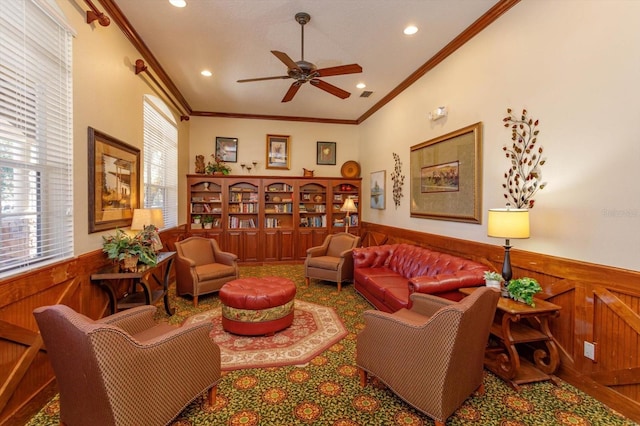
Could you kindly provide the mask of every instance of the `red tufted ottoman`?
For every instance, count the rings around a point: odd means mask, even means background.
[[[294,314],[293,308],[296,291],[296,287],[292,280],[279,277],[249,277],[231,281],[223,285],[219,292],[219,296],[222,304],[222,325],[225,330],[232,333],[242,335],[257,335],[272,334],[291,325]]]

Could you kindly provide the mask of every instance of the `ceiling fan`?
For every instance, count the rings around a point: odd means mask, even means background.
[[[342,99],[348,98],[351,94],[346,91],[317,78],[323,77],[356,73],[362,72],[362,67],[357,64],[352,64],[318,69],[314,64],[304,60],[304,25],[310,21],[310,15],[303,12],[295,14],[295,20],[301,25],[302,41],[302,59],[296,62],[291,59],[286,53],[273,50],[270,52],[288,67],[287,75],[238,80],[239,83],[279,79],[288,79],[290,78],[295,80],[291,85],[281,102],[288,102],[292,100],[302,84],[308,82],[312,85]]]

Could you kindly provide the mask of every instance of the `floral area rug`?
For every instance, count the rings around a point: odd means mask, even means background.
[[[373,307],[353,290],[353,284],[344,284],[341,292],[337,292],[335,283],[313,280],[307,289],[304,280],[304,265],[289,265],[241,266],[240,277],[282,276],[293,280],[297,287],[296,300],[333,308],[349,333],[303,365],[240,369],[224,371],[218,389],[215,406],[209,406],[204,393],[185,408],[170,425],[175,426],[295,426],[299,425],[330,426],[433,426],[433,422],[429,417],[411,407],[385,387],[371,385],[361,388],[355,362],[356,336],[364,326],[362,312]],[[485,396],[470,396],[447,421],[447,426],[534,426],[547,425],[570,426],[632,426],[636,424],[583,392],[564,382],[557,386],[548,381],[523,385],[521,392],[516,392],[491,372],[485,371]],[[160,300],[156,320],[179,324],[192,317],[221,307],[217,294],[200,296],[198,308],[194,308],[191,299],[176,297],[173,283],[170,288],[171,306],[176,308],[176,313],[168,318]],[[59,399],[56,395],[29,421],[28,426],[59,426]],[[142,418],[139,425],[146,424]]]
[[[185,323],[192,323],[204,321],[212,321],[214,326],[210,336],[221,349],[221,367],[223,371],[242,369],[272,367],[291,365],[301,366],[307,363],[313,358],[346,336],[348,332],[333,308],[298,300],[294,306],[294,318],[291,326],[270,336],[241,336],[226,332],[223,328],[221,322],[221,307],[188,318]]]

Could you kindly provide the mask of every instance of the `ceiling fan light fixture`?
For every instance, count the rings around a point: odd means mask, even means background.
[[[207,77],[211,77],[212,76],[212,72],[208,70],[204,69],[206,70],[202,70],[200,74],[203,76]]]
[[[169,0],[169,3],[174,6],[180,8],[186,7],[186,4],[187,6],[186,0]]]
[[[366,88],[366,84],[362,83],[359,83],[355,86],[359,89],[363,89]]]

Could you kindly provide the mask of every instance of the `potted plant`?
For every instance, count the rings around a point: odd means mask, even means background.
[[[207,174],[218,174],[229,175],[232,169],[223,161],[221,157],[214,154],[212,154],[213,162],[209,161],[204,169]]]
[[[205,229],[211,229],[213,224],[213,216],[206,215],[203,219],[203,224]]]
[[[537,281],[533,278],[523,277],[524,278],[512,279],[507,286],[507,290],[509,294],[514,300],[522,302],[534,307],[535,307],[535,303],[533,299],[533,295],[541,291],[542,289]]]
[[[494,288],[500,290],[501,290],[502,284],[504,280],[502,276],[498,273],[494,271],[485,271],[484,274],[485,283],[487,287]]]
[[[193,223],[198,224],[201,222],[201,216],[199,215],[195,215],[192,217]]]
[[[145,240],[142,232],[135,235],[131,236],[121,229],[116,229],[116,235],[103,236],[103,252],[106,253],[108,258],[118,262],[123,270],[134,270],[138,262],[150,265],[155,265],[157,260],[156,252],[153,247],[153,242],[150,240]]]

